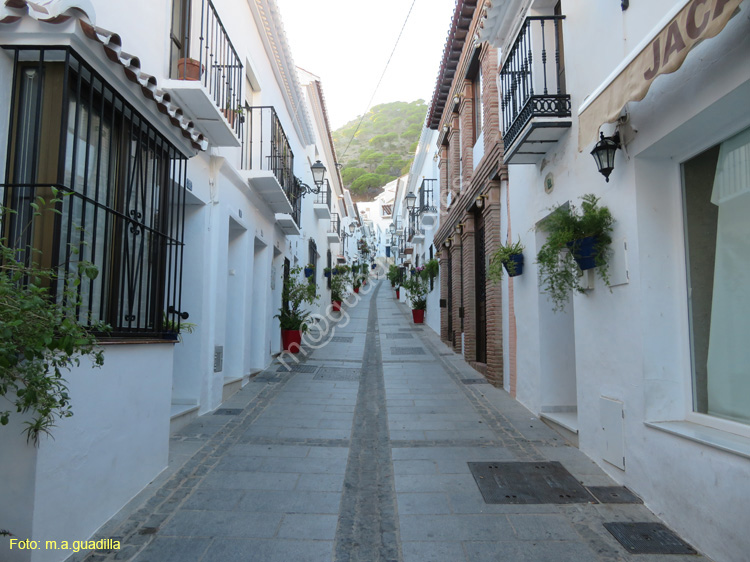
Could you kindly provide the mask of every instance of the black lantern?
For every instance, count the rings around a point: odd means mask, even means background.
[[[311,167],[313,178],[314,183],[318,186],[322,186],[325,176],[327,170],[323,163],[318,159]]]
[[[603,133],[600,133],[600,140],[595,146],[591,153],[595,160],[600,173],[605,176],[606,181],[609,182],[609,176],[614,168],[615,153],[620,147],[620,139],[619,132],[615,132],[613,136],[609,137],[605,137]]]
[[[354,223],[350,223],[348,227],[349,229],[349,233],[353,235],[355,230],[355,225]]]
[[[396,230],[396,227],[394,223],[393,222],[391,222],[388,228],[391,234],[394,234]]]
[[[413,192],[410,192],[405,198],[407,206],[408,211],[411,213],[413,212],[416,202],[417,197],[416,196]]]

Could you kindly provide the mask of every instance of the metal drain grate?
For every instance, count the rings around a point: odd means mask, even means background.
[[[411,333],[392,333],[388,332],[390,333],[386,333],[386,338],[389,339],[413,339],[414,337],[415,336]]]
[[[330,342],[341,343],[352,343],[354,338],[353,337],[339,336],[334,336],[330,338]]]
[[[214,413],[214,415],[232,415],[230,416],[238,415],[244,410],[240,408],[223,408],[221,409],[217,409]]]
[[[284,371],[288,372],[307,373],[315,373],[319,366],[313,365],[302,365],[296,364],[287,366],[281,365],[277,370],[278,373]]]
[[[595,502],[595,500],[559,462],[467,462],[486,504],[562,504]]]
[[[640,498],[624,487],[614,486],[586,486],[590,493],[594,495],[599,502],[605,504],[642,504],[643,502]]]
[[[422,328],[418,327],[412,327],[408,328],[398,328],[398,331],[404,332],[421,331],[422,331]]]
[[[425,351],[420,347],[391,347],[391,355],[426,355]]]
[[[359,381],[361,374],[361,369],[343,368],[329,367],[327,368],[321,368],[319,372],[314,376],[313,380],[342,381]]]
[[[461,382],[466,385],[477,384],[489,384],[489,382],[485,379],[476,378],[474,379],[461,379]]]
[[[630,554],[681,554],[692,555],[697,553],[694,549],[661,523],[642,522],[630,523],[621,523],[604,523],[604,526]]]

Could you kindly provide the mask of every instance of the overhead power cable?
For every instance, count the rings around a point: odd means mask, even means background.
[[[384,69],[377,84],[376,85],[371,97],[366,108],[361,117],[359,122],[348,143],[340,159],[343,160],[367,113],[371,105],[379,87],[385,75],[399,42],[414,6],[417,0],[413,0],[402,26],[393,48],[387,61]]]

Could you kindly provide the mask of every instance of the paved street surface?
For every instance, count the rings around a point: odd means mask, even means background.
[[[170,468],[101,529],[97,536],[122,540],[123,548],[119,552],[79,553],[69,561],[132,560],[139,562],[208,562],[437,561],[575,561],[693,562],[707,560],[697,555],[631,555],[602,525],[611,522],[655,522],[659,520],[642,504],[583,503],[514,505],[486,503],[467,462],[558,461],[584,486],[615,486],[614,482],[592,462],[505,393],[486,384],[428,328],[412,324],[410,311],[396,302],[386,281],[362,287],[368,291],[331,332],[328,345],[306,351],[290,373],[276,362],[221,406],[216,413],[203,416],[172,437]]]

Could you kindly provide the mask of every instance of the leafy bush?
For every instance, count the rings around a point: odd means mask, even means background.
[[[426,310],[426,297],[429,291],[429,287],[427,282],[423,275],[417,274],[409,277],[409,278],[401,284],[409,293],[409,299],[413,310]]]
[[[58,419],[72,416],[73,412],[63,371],[79,365],[82,357],[89,357],[97,368],[104,362],[103,351],[97,345],[95,333],[108,331],[108,327],[101,322],[85,327],[77,322],[77,309],[81,304],[78,288],[82,277],[96,278],[98,271],[91,263],[83,260],[74,263],[70,271],[41,268],[33,259],[39,254],[30,248],[20,249],[11,246],[6,238],[0,238],[0,397],[8,399],[17,413],[30,413],[33,420],[25,422],[26,441],[38,446],[41,434],[50,434]],[[40,196],[32,205],[35,217],[41,215],[41,208],[53,213],[55,204],[61,201],[53,189],[53,200],[45,202]],[[0,424],[8,425],[11,409],[0,411]],[[0,213],[7,219],[14,211],[0,207]],[[53,298],[49,288],[58,287],[57,299]],[[76,254],[79,249],[70,247],[71,253]]]

